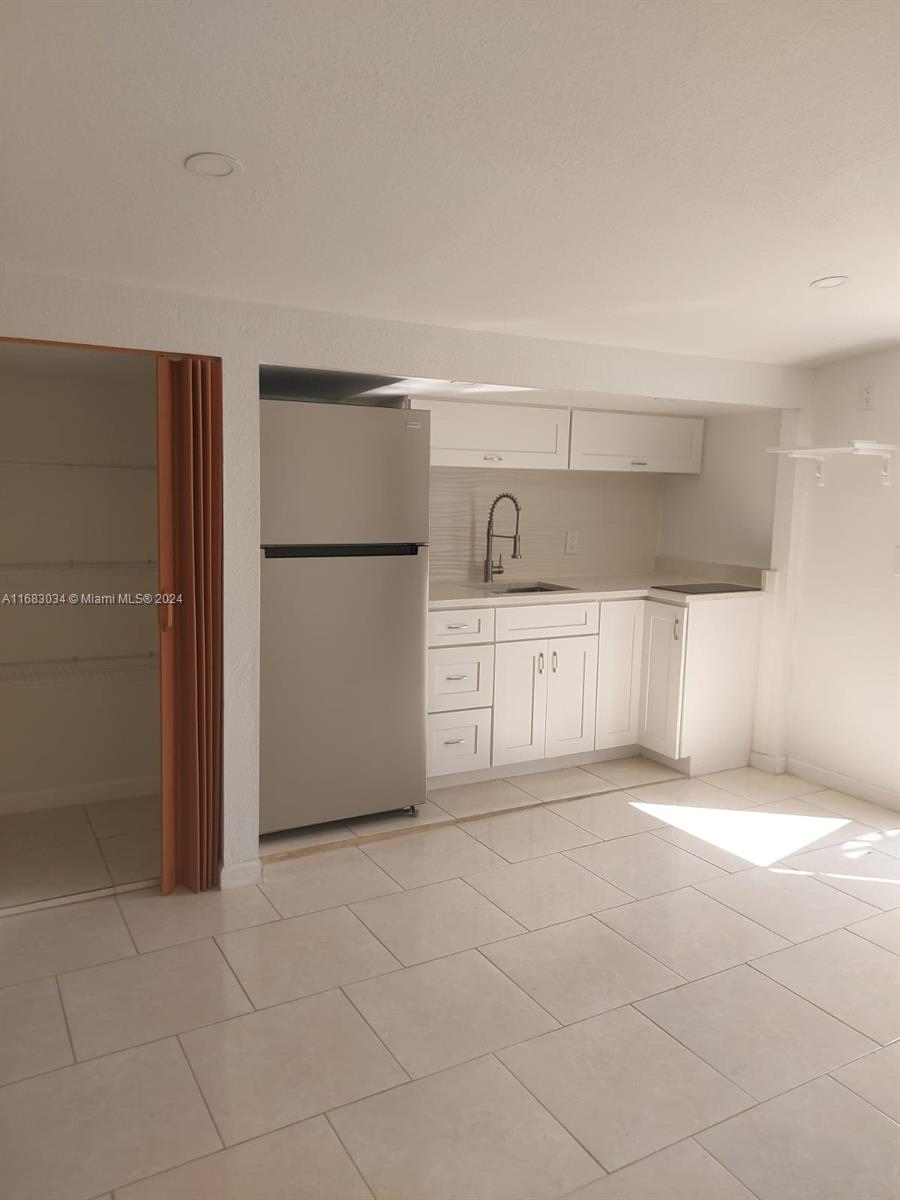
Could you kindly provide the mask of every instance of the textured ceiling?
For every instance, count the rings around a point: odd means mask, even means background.
[[[447,326],[772,362],[808,362],[892,341],[898,334],[898,178],[897,5],[887,0],[516,0],[3,0],[2,259],[11,268]],[[247,171],[224,182],[196,178],[181,169],[185,155],[200,150],[222,150],[243,160]],[[833,272],[852,275],[851,285],[831,291],[810,291],[808,281]]]

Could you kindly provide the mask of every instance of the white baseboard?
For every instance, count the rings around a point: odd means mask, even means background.
[[[114,799],[122,799],[159,793],[160,783],[158,775],[92,782],[34,791],[0,794],[0,815],[74,805],[79,805]]]
[[[750,755],[750,766],[768,773],[775,774],[785,773],[787,769],[787,758],[783,755],[773,755],[755,751],[752,751]]]
[[[262,876],[260,859],[256,858],[239,863],[222,865],[219,884],[220,890],[228,890],[258,883]]]
[[[427,792],[432,792],[449,787],[527,775],[552,770],[636,756],[644,753],[637,745],[633,745],[532,761],[486,768],[480,770],[430,777],[426,781]]]
[[[787,761],[787,771],[799,777],[822,785],[827,788],[894,810],[900,811],[900,794],[873,784],[853,778],[788,756]]]

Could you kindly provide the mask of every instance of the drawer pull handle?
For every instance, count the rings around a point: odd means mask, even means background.
[[[456,674],[454,675],[449,675],[445,676],[445,681],[463,681],[469,678],[466,674]]]
[[[649,464],[644,460],[631,460],[630,465],[634,466],[645,467]]]
[[[465,630],[470,628],[469,624],[460,623],[455,624],[449,624],[445,627],[449,630]]]
[[[552,653],[552,672],[557,674],[558,660],[558,653],[554,650]]]
[[[484,461],[490,461],[503,462],[503,456],[497,455],[484,455],[483,458]]]
[[[446,740],[442,743],[446,746],[462,744],[464,740],[463,738],[456,738],[458,739]]]
[[[542,675],[544,671],[544,655],[542,651],[538,656],[538,672]]]
[[[675,641],[679,641],[679,629],[680,619],[676,617],[673,627],[673,636]]]

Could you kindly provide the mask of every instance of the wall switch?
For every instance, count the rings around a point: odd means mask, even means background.
[[[860,399],[859,408],[867,412],[875,409],[874,388],[870,385],[866,385],[863,389]]]
[[[575,531],[566,531],[565,540],[565,554],[576,554],[578,551],[579,534]]]

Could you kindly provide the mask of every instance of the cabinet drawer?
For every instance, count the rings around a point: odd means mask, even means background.
[[[491,644],[478,646],[431,648],[428,653],[428,713],[434,713],[465,709],[481,708],[492,704],[493,689],[494,648]]]
[[[496,618],[496,641],[527,640],[542,637],[558,637],[597,634],[599,627],[599,602],[594,601],[498,608]]]
[[[491,710],[486,708],[461,712],[430,714],[427,719],[427,775],[431,777],[485,768],[490,766]]]
[[[482,609],[444,610],[429,613],[428,626],[428,644],[433,647],[461,645],[482,642],[490,642],[494,640],[494,611],[491,607]]]

